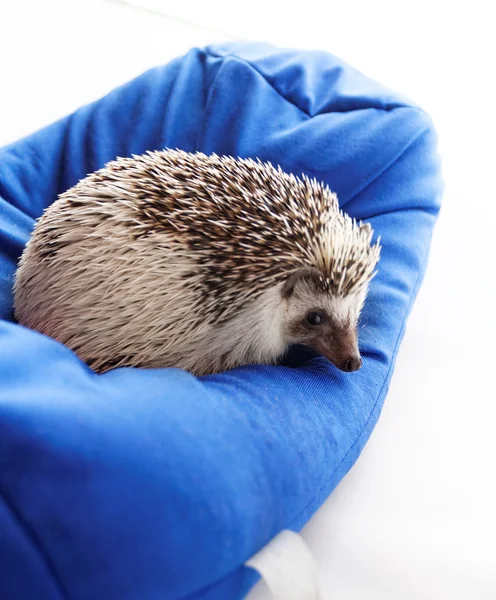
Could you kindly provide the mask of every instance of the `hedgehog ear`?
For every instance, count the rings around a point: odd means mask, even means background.
[[[281,294],[283,298],[289,298],[292,294],[297,283],[303,279],[308,279],[317,280],[321,277],[321,273],[315,268],[309,267],[302,267],[291,273],[282,287]]]

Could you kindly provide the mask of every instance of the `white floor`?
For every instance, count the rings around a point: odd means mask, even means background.
[[[304,13],[289,3],[254,0],[248,3],[209,1],[136,0],[145,10],[109,0],[2,0],[0,7],[0,146],[38,129],[155,64],[163,63],[191,47],[236,36],[271,41],[280,45],[328,49],[374,77],[419,101],[433,115],[439,132],[447,186],[442,214],[436,229],[428,273],[413,312],[381,419],[359,461],[303,532],[319,564],[325,600],[494,600],[496,596],[496,501],[495,442],[496,392],[493,384],[496,292],[495,275],[496,247],[496,191],[493,183],[496,127],[493,89],[495,48],[492,21],[483,0],[466,4],[421,0],[409,3],[388,0],[306,3]],[[253,597],[266,597],[261,588]]]

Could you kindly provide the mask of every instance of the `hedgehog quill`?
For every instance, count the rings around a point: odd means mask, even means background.
[[[298,178],[262,161],[166,149],[112,161],[64,193],[43,213],[21,258],[15,282],[15,311],[18,322],[64,343],[98,373],[122,366],[151,368],[178,367],[200,376],[251,363],[274,364],[293,343],[313,347],[343,371],[356,371],[361,365],[356,326],[380,255],[380,241],[372,245],[372,226],[356,222],[339,209],[337,197],[328,187],[306,177]]]

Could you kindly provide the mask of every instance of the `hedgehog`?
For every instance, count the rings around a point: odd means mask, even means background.
[[[380,239],[372,244],[373,231],[369,223],[357,222],[339,209],[337,196],[327,186],[303,175],[298,177],[259,159],[238,158],[166,149],[114,160],[85,178],[63,194],[41,215],[21,258],[15,280],[15,316],[19,323],[64,343],[97,373],[124,366],[148,368],[178,367],[200,376],[248,364],[276,364],[293,344],[309,346],[344,372],[358,371],[362,363],[358,345],[358,319],[380,256]]]

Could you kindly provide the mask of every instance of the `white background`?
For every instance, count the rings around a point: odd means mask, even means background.
[[[490,2],[358,0],[296,3],[253,0],[249,2],[136,0],[144,9],[109,0],[0,0],[0,146],[26,135],[101,95],[151,66],[165,62],[193,47],[237,37],[259,39],[287,46],[325,49],[337,54],[372,77],[418,101],[433,117],[439,133],[446,189],[443,209],[435,234],[427,276],[410,319],[383,414],[359,461],[303,532],[319,564],[325,600],[487,600],[496,598],[496,455],[495,326],[496,198],[495,185],[496,134],[494,18],[489,15]],[[261,586],[252,598],[266,597]]]

